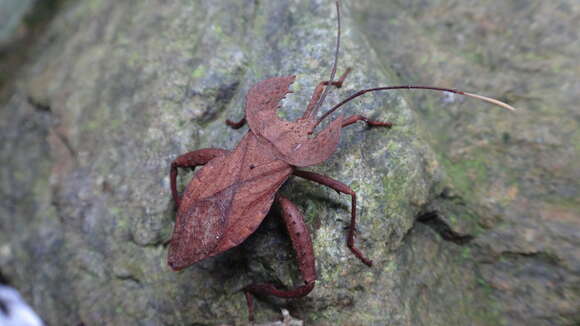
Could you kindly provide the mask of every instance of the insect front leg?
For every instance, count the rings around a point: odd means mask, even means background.
[[[279,195],[278,200],[282,209],[282,216],[290,237],[299,265],[300,272],[305,284],[292,290],[279,290],[271,283],[252,284],[243,289],[247,300],[249,315],[249,319],[253,321],[253,294],[268,295],[272,295],[284,298],[296,298],[306,296],[314,288],[316,277],[315,260],[312,242],[310,233],[304,221],[304,217],[297,207],[288,199]]]
[[[338,81],[323,81],[318,84],[314,91],[306,110],[302,118],[307,118],[313,113],[315,106],[318,102],[324,90],[324,87],[330,85],[334,86],[338,88],[341,88],[346,78],[351,71],[351,68],[347,68],[347,69],[339,79]]]
[[[326,176],[317,173],[306,171],[295,170],[294,175],[310,180],[329,187],[337,191],[351,196],[351,223],[347,241],[347,245],[353,254],[364,263],[369,266],[372,266],[373,261],[365,257],[359,249],[355,247],[354,242],[356,223],[356,194],[350,187],[338,181]]]
[[[229,152],[228,150],[212,148],[207,148],[194,151],[181,155],[174,160],[171,164],[170,175],[170,179],[172,195],[175,203],[175,208],[177,209],[180,203],[180,199],[178,195],[176,181],[178,172],[177,168],[194,168],[200,165],[204,165],[213,159],[219,156],[223,156]]]
[[[362,120],[366,122],[368,126],[374,127],[375,126],[384,127],[388,127],[388,128],[392,127],[393,124],[389,122],[384,122],[380,121],[370,120],[366,117],[361,115],[353,115],[343,120],[342,126],[343,128],[350,125]]]

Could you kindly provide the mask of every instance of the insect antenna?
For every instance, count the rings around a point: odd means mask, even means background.
[[[337,14],[337,39],[334,60],[329,81],[332,82],[335,78],[338,60],[339,51],[340,47],[341,29],[340,3],[338,0],[335,2]],[[330,86],[330,84],[325,87],[325,88],[320,98],[310,112],[305,112],[304,117],[308,118],[311,116],[315,115],[320,106],[322,105],[328,93]]]
[[[420,89],[438,91],[451,93],[461,95],[478,99],[503,108],[507,109],[511,111],[515,111],[516,109],[508,104],[498,100],[484,96],[476,94],[461,91],[453,89],[437,87],[428,86],[412,85],[404,85],[400,86],[396,86],[380,87],[360,90],[334,106],[330,110],[325,113],[321,117],[312,128],[311,134],[314,130],[321,122],[323,120],[339,108],[345,104],[358,97],[370,92],[389,90],[404,89]]]

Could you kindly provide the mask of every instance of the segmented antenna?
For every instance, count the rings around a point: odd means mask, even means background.
[[[471,97],[515,112],[515,108],[501,101],[481,95],[465,92],[453,89],[429,86],[413,85],[403,85],[401,86],[391,86],[366,89],[361,90],[352,95],[334,106],[321,117],[312,128],[309,133],[312,134],[314,130],[321,122],[323,120],[343,105],[358,97],[370,92],[401,89],[420,89],[445,92]],[[340,46],[341,30],[340,1],[335,1],[337,13],[337,38],[335,56],[329,81],[332,82],[334,79],[338,62],[338,58]],[[318,101],[314,106],[311,112],[306,112],[305,117],[314,116],[326,98],[330,85],[327,85]]]
[[[361,90],[350,96],[344,100],[337,104],[328,111],[322,115],[322,116],[312,128],[311,134],[314,130],[321,122],[323,120],[339,108],[345,104],[358,97],[370,92],[381,91],[385,90],[406,89],[421,89],[445,92],[447,92],[470,97],[478,99],[503,108],[507,109],[511,111],[515,111],[516,109],[508,104],[498,100],[480,95],[461,91],[458,90],[445,88],[428,86],[412,85],[405,85],[401,86],[395,86],[381,87],[366,89]]]
[[[335,78],[338,61],[339,49],[340,49],[341,27],[340,5],[340,1],[337,0],[335,3],[336,4],[337,18],[337,38],[335,54],[334,60],[334,64],[333,64],[329,81],[332,82]],[[305,116],[309,117],[315,115],[317,111],[323,103],[327,95],[328,91],[330,87],[330,84],[325,87],[325,88],[320,98],[311,111],[312,112],[308,112]]]

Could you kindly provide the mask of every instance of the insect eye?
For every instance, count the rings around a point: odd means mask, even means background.
[[[254,169],[255,167],[256,166],[252,164],[248,167],[251,169]]]

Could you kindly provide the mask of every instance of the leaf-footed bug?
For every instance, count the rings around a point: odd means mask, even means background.
[[[278,289],[272,284],[265,283],[248,285],[244,289],[249,311],[249,319],[253,320],[253,294],[270,295],[286,298],[296,298],[305,296],[314,288],[316,277],[314,252],[309,230],[299,209],[288,199],[276,193],[289,177],[293,175],[327,186],[341,193],[351,196],[351,217],[347,246],[357,258],[367,265],[372,267],[372,262],[355,245],[356,211],[356,193],[348,186],[327,176],[298,169],[324,162],[336,151],[342,129],[358,121],[365,121],[369,126],[390,128],[392,123],[370,120],[363,115],[337,116],[325,129],[313,135],[316,127],[326,118],[349,101],[370,92],[399,89],[422,89],[454,93],[482,100],[510,110],[515,109],[503,102],[479,95],[446,88],[412,85],[379,87],[360,90],[332,107],[317,120],[317,111],[323,103],[330,86],[341,87],[351,69],[347,70],[338,80],[334,80],[340,46],[340,3],[336,0],[337,20],[337,36],[336,49],[330,79],[318,84],[302,117],[294,121],[281,120],[277,115],[280,102],[288,93],[295,76],[277,77],[264,80],[253,86],[246,95],[245,116],[239,122],[225,121],[230,127],[237,129],[248,123],[249,130],[234,150],[211,148],[197,150],[180,156],[172,162],[170,174],[172,196],[177,208],[176,220],[169,248],[168,263],[173,270],[180,270],[203,259],[216,255],[240,244],[257,229],[275,200],[281,205],[283,219],[290,236],[304,284],[289,290]],[[177,191],[176,181],[178,168],[192,168],[203,165],[196,173],[180,198]]]

